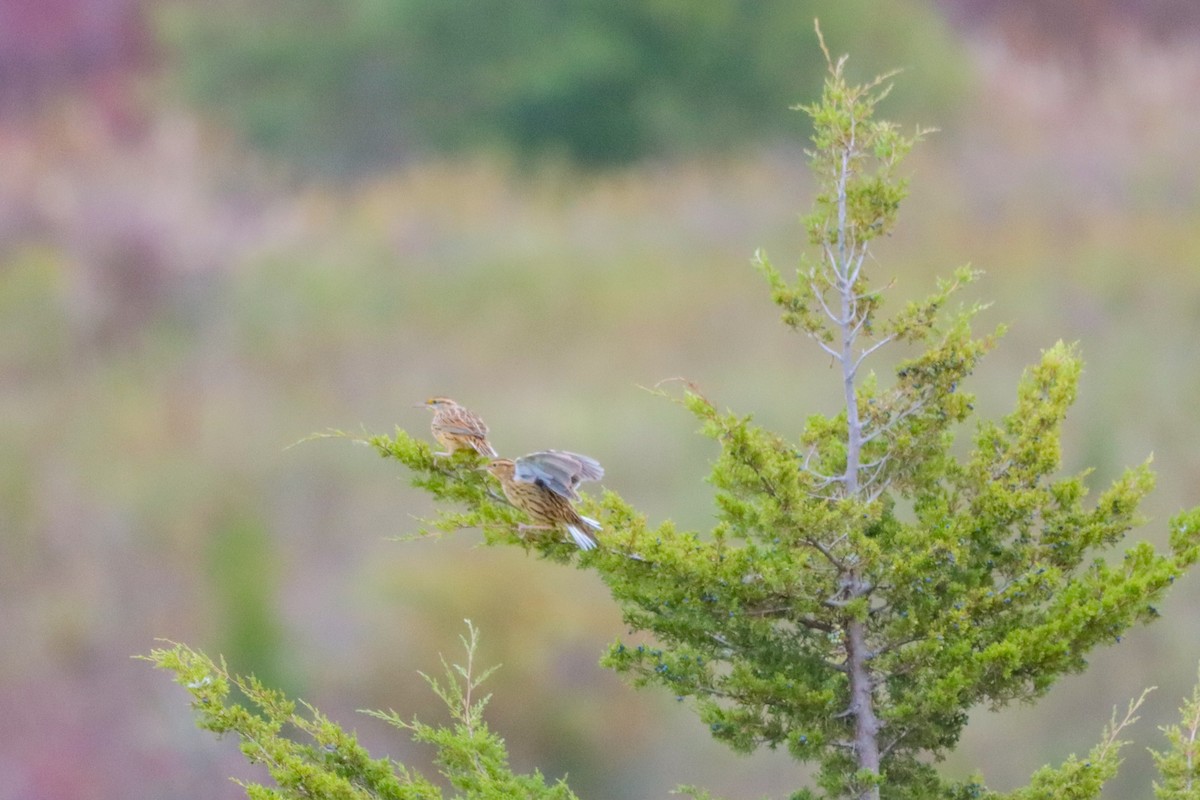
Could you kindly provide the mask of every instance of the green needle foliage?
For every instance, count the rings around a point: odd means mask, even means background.
[[[318,798],[333,800],[443,800],[443,791],[431,781],[391,760],[371,758],[353,736],[305,703],[300,706],[253,678],[231,674],[223,661],[219,663],[179,643],[172,647],[153,650],[146,660],[175,673],[176,681],[191,693],[201,728],[220,734],[235,734],[248,761],[265,765],[278,786],[243,783],[251,800],[296,800]],[[410,733],[414,741],[435,746],[439,771],[463,800],[510,800],[514,798],[573,800],[574,796],[562,781],[548,786],[541,774],[517,775],[510,769],[503,741],[488,729],[481,715],[491,695],[479,696],[479,688],[495,668],[476,674],[473,667],[479,634],[468,620],[468,637],[460,637],[466,652],[465,664],[443,664],[443,679],[422,675],[451,711],[453,725],[438,727],[404,719],[394,712],[364,712]],[[244,700],[230,701],[233,688]]]
[[[1154,784],[1155,795],[1158,800],[1200,800],[1200,683],[1181,708],[1182,725],[1161,728],[1171,747],[1165,751],[1151,751],[1156,765],[1163,778],[1163,782]]]
[[[957,744],[972,708],[1038,699],[1063,675],[1084,670],[1088,653],[1156,615],[1155,606],[1171,583],[1200,557],[1200,508],[1173,518],[1165,553],[1144,542],[1122,545],[1154,480],[1147,464],[1132,467],[1089,502],[1085,474],[1061,476],[1060,432],[1076,392],[1081,363],[1075,346],[1056,343],[1020,379],[1013,412],[1001,420],[976,422],[969,453],[952,447],[974,407],[963,385],[1002,331],[976,338],[969,326],[979,307],[949,308],[953,296],[976,276],[959,268],[927,298],[883,315],[886,288],[870,284],[871,244],[893,228],[907,185],[896,169],[924,132],[907,136],[873,114],[888,90],[887,77],[853,86],[826,51],[829,72],[820,101],[801,108],[815,124],[811,162],[822,186],[806,225],[812,254],[789,279],[760,254],[756,261],[787,326],[809,339],[834,364],[845,405],[834,416],[811,415],[797,440],[781,436],[717,405],[688,383],[676,397],[719,448],[709,479],[716,492],[717,522],[711,532],[680,531],[669,521],[655,527],[613,491],[582,501],[582,510],[603,524],[599,549],[581,553],[559,532],[522,533],[520,512],[507,504],[474,452],[436,459],[427,443],[402,431],[367,439],[383,456],[401,461],[441,507],[424,534],[479,527],[490,544],[518,544],[547,558],[597,571],[620,604],[631,638],[615,640],[601,662],[642,686],[659,686],[689,704],[715,737],[741,753],[769,746],[817,767],[813,785],[793,798],[1094,798],[1119,764],[1120,732],[1133,721],[1135,703],[1086,758],[1037,772],[1027,788],[999,796],[975,781],[946,782],[933,766]],[[1159,796],[1188,797],[1192,771],[1188,734],[1168,732],[1175,749],[1159,760],[1168,779]],[[866,370],[866,362],[888,344],[908,352],[884,379]]]

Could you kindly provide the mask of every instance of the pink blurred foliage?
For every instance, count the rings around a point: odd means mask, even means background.
[[[135,134],[144,115],[133,92],[132,76],[153,64],[154,42],[145,20],[146,0],[6,0],[0,4],[0,121],[30,117],[65,94],[83,94],[112,130],[125,134]]]
[[[1137,38],[1158,44],[1194,39],[1200,34],[1200,6],[1190,0],[937,0],[937,4],[954,24],[974,34],[1000,40],[1020,58],[1035,60],[1051,59],[1079,66],[1096,66],[1105,62],[1110,45],[1119,40]]]
[[[0,183],[0,258],[26,248],[50,249],[61,257],[66,309],[77,341],[104,344],[129,342],[140,328],[163,311],[185,309],[202,297],[207,286],[221,279],[261,237],[271,209],[261,185],[243,175],[233,181],[227,152],[208,138],[200,123],[185,114],[167,112],[148,122],[135,138],[117,134],[93,104],[72,96],[35,119],[0,126],[0,158],[6,166],[6,180]]]
[[[240,755],[230,747],[224,747],[192,728],[182,690],[146,692],[152,684],[139,674],[139,666],[113,653],[105,657],[75,658],[69,668],[57,663],[30,673],[0,693],[0,714],[6,722],[0,739],[0,797],[10,800],[104,800],[115,797],[234,798],[244,796],[239,787],[228,781],[214,780],[214,776],[253,776]]]

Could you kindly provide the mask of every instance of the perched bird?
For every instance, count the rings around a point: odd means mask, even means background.
[[[589,531],[600,531],[599,523],[578,513],[570,502],[579,498],[576,488],[583,480],[597,480],[605,474],[599,463],[589,457],[563,451],[548,450],[532,453],[514,460],[498,459],[491,461],[487,466],[488,471],[498,479],[505,495],[511,503],[540,524],[521,528],[537,527],[554,529],[565,528],[577,545],[584,550],[594,549],[598,544]]]
[[[482,455],[495,459],[498,454],[487,440],[488,428],[480,416],[460,405],[455,401],[446,397],[434,397],[419,405],[432,409],[434,413],[431,423],[431,432],[434,437],[447,451],[434,454],[440,456],[448,456],[459,450],[470,448]]]

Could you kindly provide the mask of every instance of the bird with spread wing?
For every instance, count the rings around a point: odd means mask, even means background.
[[[530,528],[565,529],[582,550],[593,550],[598,543],[590,533],[601,529],[599,523],[578,513],[571,502],[580,499],[576,488],[584,481],[599,480],[605,472],[596,460],[586,456],[565,451],[547,450],[528,454],[513,460],[496,458],[487,465],[487,470],[498,479],[505,495],[512,504],[524,512],[538,524],[534,526],[521,526],[522,530]]]

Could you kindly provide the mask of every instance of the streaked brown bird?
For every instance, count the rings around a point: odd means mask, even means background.
[[[533,526],[521,526],[522,530],[533,527],[556,529],[565,528],[577,545],[584,550],[595,549],[598,541],[588,532],[601,530],[599,523],[578,513],[570,501],[580,499],[576,489],[582,481],[599,479],[605,474],[599,463],[590,457],[564,451],[549,450],[532,453],[513,460],[499,459],[490,462],[486,467],[500,482],[503,492],[510,502],[540,524]]]
[[[487,440],[488,428],[480,416],[447,397],[433,397],[419,405],[432,409],[434,413],[431,423],[431,432],[434,437],[447,451],[434,454],[438,456],[448,456],[459,450],[471,449],[480,454],[495,459],[498,454]]]

